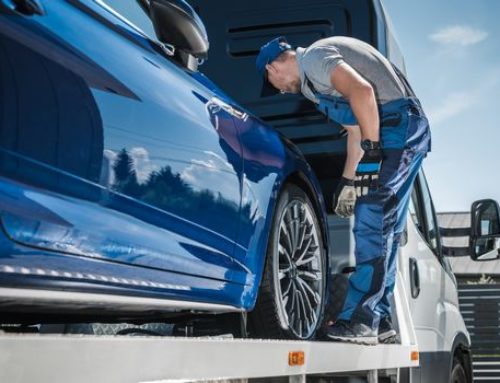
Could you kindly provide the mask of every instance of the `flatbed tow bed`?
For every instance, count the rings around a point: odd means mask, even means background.
[[[199,338],[185,337],[66,335],[23,334],[0,333],[0,382],[11,383],[29,382],[46,383],[68,382],[75,383],[96,383],[183,382],[273,378],[280,377],[291,382],[305,382],[308,376],[323,377],[340,374],[344,376],[365,374],[370,382],[377,382],[378,372],[390,375],[398,381],[400,368],[418,367],[418,350],[412,323],[400,278],[398,278],[395,297],[401,343],[396,344],[371,346],[334,342],[243,339],[230,339],[223,337],[207,337]]]
[[[411,354],[416,350],[412,346],[392,345],[364,346],[352,344],[325,342],[308,342],[203,338],[169,338],[147,337],[51,335],[1,335],[0,340],[1,382],[86,382],[122,382],[161,382],[259,378],[268,377],[290,377],[296,381],[304,381],[307,375],[326,375],[367,370],[383,370],[417,366],[418,362],[412,361]],[[302,365],[300,355],[305,356]]]

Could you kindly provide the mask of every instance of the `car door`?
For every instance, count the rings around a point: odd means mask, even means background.
[[[3,48],[3,91],[13,90],[3,111],[4,121],[2,132],[3,175],[41,189],[17,194],[42,209],[29,211],[50,211],[50,215],[4,211],[2,221],[12,237],[24,243],[117,262],[224,280],[244,280],[244,270],[233,259],[240,207],[240,186],[241,160],[238,137],[231,115],[218,105],[216,95],[197,81],[189,71],[172,62],[164,48],[155,40],[149,20],[135,1],[110,2],[94,0],[39,1],[42,12],[28,15],[11,8],[11,2],[2,1],[3,20],[0,27]],[[113,8],[118,3],[127,4],[126,10],[139,17],[142,13],[144,31]]]

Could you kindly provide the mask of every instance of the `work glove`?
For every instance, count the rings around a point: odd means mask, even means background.
[[[356,193],[354,184],[354,180],[352,180],[342,177],[333,196],[333,210],[335,214],[343,218],[347,218],[353,215],[356,201]]]
[[[356,169],[356,177],[354,183],[357,196],[360,197],[368,194],[369,188],[377,188],[379,185],[379,175],[383,157],[383,154],[379,142],[364,140],[361,145],[364,151],[364,154]]]

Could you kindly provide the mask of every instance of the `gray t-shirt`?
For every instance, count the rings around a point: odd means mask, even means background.
[[[331,84],[330,77],[332,70],[340,63],[344,62],[350,65],[372,85],[378,103],[382,104],[405,96],[404,87],[394,70],[390,62],[379,52],[369,44],[354,38],[342,36],[335,36],[319,40],[306,48],[297,47],[296,51],[301,81],[301,91],[303,95],[312,101],[317,102],[312,92],[307,85],[305,79],[305,73],[318,93],[342,96]]]

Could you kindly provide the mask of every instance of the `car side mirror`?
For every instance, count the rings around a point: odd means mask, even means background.
[[[155,32],[159,40],[163,43],[174,47],[175,57],[190,69],[196,70],[198,65],[198,60],[202,60],[207,58],[209,43],[207,33],[204,24],[192,7],[188,3],[183,0],[150,0],[149,5],[149,14],[154,26]]]
[[[470,255],[473,260],[477,261],[494,260],[500,258],[500,210],[497,202],[490,199],[476,201],[472,204],[471,211],[470,250]]]

